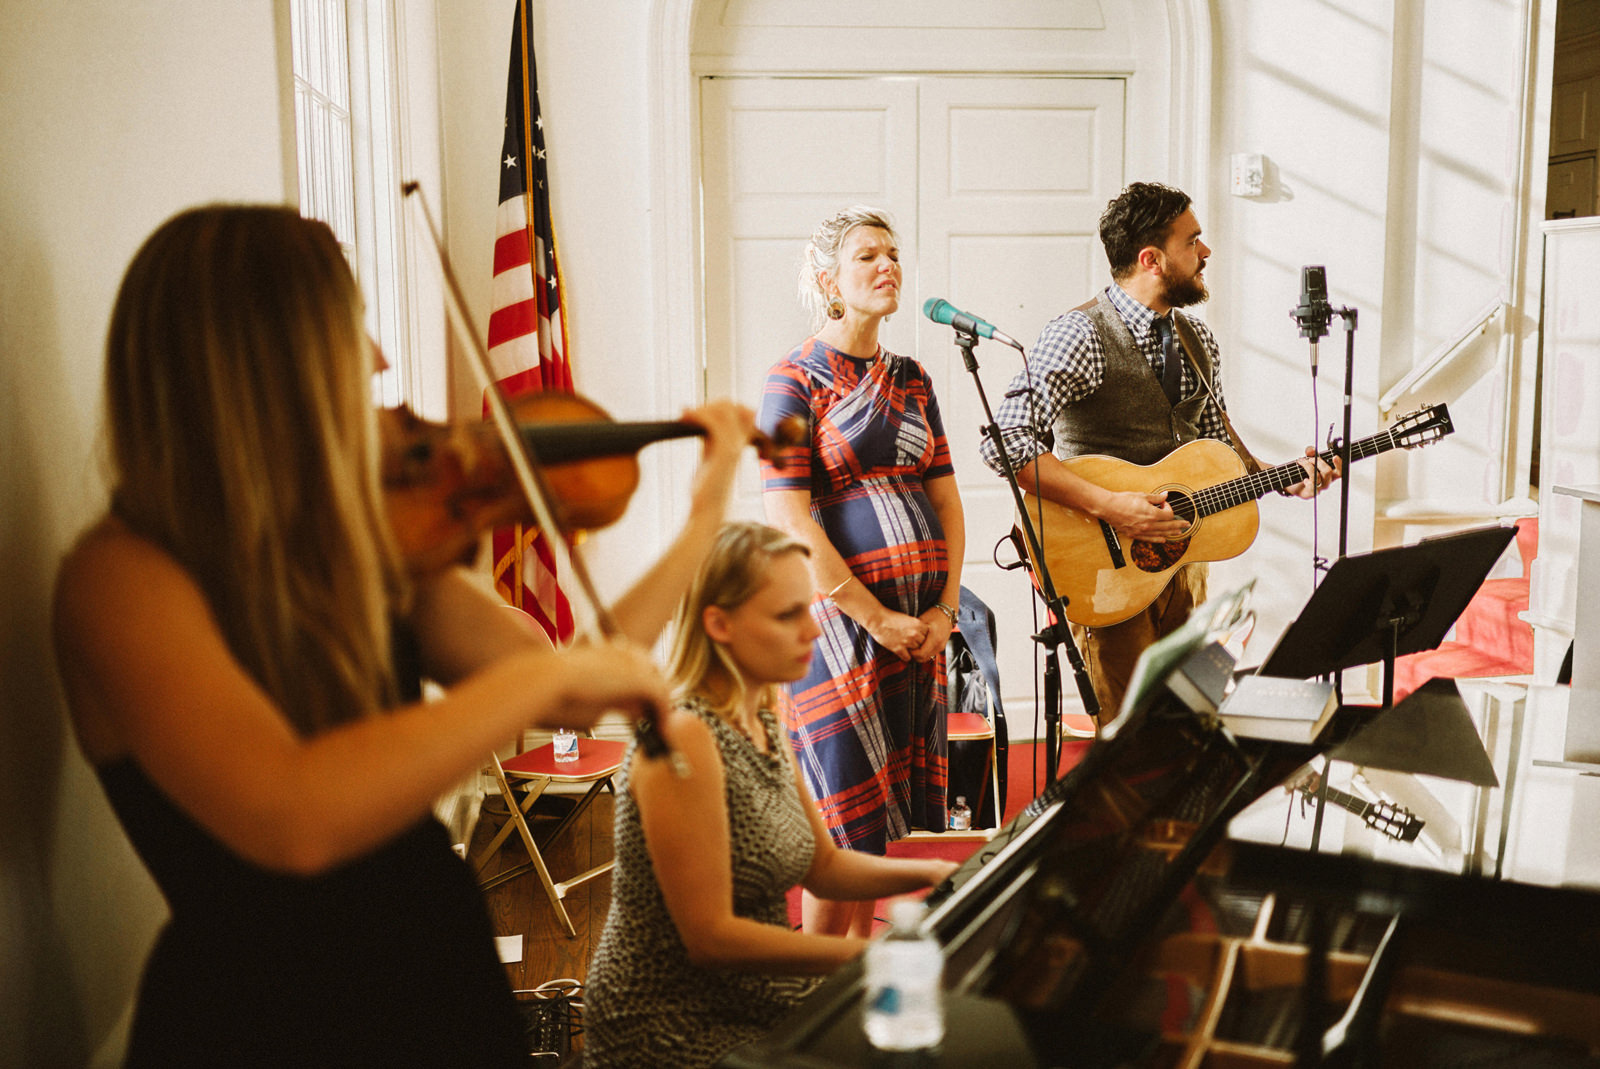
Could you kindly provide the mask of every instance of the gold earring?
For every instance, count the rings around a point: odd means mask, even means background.
[[[845,307],[844,303],[840,297],[835,296],[830,298],[827,304],[826,310],[828,318],[832,320],[837,320],[842,319],[845,313]]]

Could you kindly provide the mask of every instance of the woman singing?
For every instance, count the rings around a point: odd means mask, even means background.
[[[913,828],[945,828],[946,753],[944,649],[957,614],[964,539],[962,508],[932,382],[918,362],[886,351],[878,344],[880,325],[899,308],[902,273],[896,236],[888,217],[874,209],[855,206],[825,221],[808,241],[800,274],[800,293],[812,308],[816,332],[769,372],[758,422],[769,429],[788,416],[801,416],[810,430],[810,464],[762,467],[767,518],[808,547],[819,635],[809,672],[790,686],[789,728],[807,783],[838,846],[878,855]],[[872,904],[832,902],[805,897],[805,930],[833,934],[870,932]]]
[[[610,911],[587,981],[584,1062],[586,1069],[692,1069],[713,1064],[725,1051],[768,1032],[814,981],[859,953],[862,939],[797,933],[788,926],[786,893],[797,883],[828,899],[872,900],[924,888],[947,877],[955,864],[939,860],[888,859],[837,849],[805,790],[772,706],[778,687],[805,674],[819,630],[810,613],[811,582],[805,545],[764,524],[726,525],[677,616],[670,669],[679,699],[662,732],[668,743],[690,764],[691,774],[679,779],[665,762],[645,760],[634,748],[617,783],[616,862]]]

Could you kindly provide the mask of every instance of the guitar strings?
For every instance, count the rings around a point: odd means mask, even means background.
[[[1298,460],[1184,495],[1184,500],[1194,505],[1192,512],[1185,514],[1175,504],[1172,511],[1187,520],[1201,518],[1256,499],[1271,491],[1280,490],[1304,479]],[[1397,446],[1396,434],[1392,429],[1352,444],[1351,459],[1365,459]],[[1336,455],[1329,450],[1328,457]]]

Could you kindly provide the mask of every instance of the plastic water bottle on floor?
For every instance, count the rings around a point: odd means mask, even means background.
[[[907,898],[894,901],[891,910],[891,930],[868,945],[865,956],[864,1026],[869,1042],[877,1049],[889,1051],[913,1051],[938,1047],[944,1033],[942,976],[943,956],[938,940],[921,930],[926,908],[921,900]]]
[[[948,814],[948,830],[959,831],[971,830],[972,825],[972,813],[964,796],[958,796],[954,804],[949,807]]]

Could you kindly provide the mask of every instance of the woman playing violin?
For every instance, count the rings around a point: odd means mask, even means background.
[[[644,651],[627,641],[598,641],[557,653],[453,566],[417,574],[398,553],[379,476],[380,445],[368,385],[374,355],[363,333],[361,298],[330,230],[285,208],[225,206],[187,210],[157,229],[133,259],[112,310],[105,379],[112,479],[111,508],[69,552],[58,577],[54,621],[57,656],[77,740],[172,911],[144,969],[126,1064],[509,1066],[527,1063],[517,1018],[477,887],[429,809],[501,742],[526,726],[589,725],[606,709],[659,710],[668,692]],[[697,565],[720,517],[740,449],[752,434],[749,413],[728,404],[693,414],[710,432],[691,522],[663,560],[616,609],[626,634],[648,640],[670,613],[674,576]],[[423,676],[446,687],[444,698],[420,702]]]

